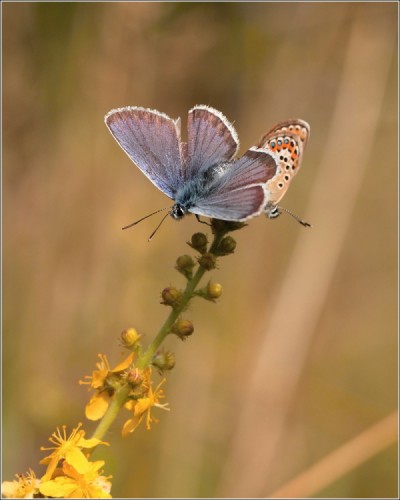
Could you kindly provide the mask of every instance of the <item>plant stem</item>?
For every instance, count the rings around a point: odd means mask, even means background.
[[[146,368],[150,363],[155,353],[170,331],[173,325],[190,301],[197,286],[206,271],[204,267],[199,266],[196,272],[192,278],[188,280],[186,287],[180,301],[179,306],[174,308],[169,315],[151,344],[143,354],[136,362],[136,367],[142,369]],[[117,390],[109,406],[107,411],[100,422],[91,438],[102,439],[105,434],[114,421],[123,405],[127,400],[129,394],[130,388],[128,383]],[[209,249],[209,253],[215,252],[221,240],[227,231],[223,229],[215,232],[213,241]]]
[[[107,411],[101,420],[95,431],[91,437],[96,438],[101,440],[108,430],[111,425],[114,421],[123,405],[126,401],[130,390],[129,384],[125,384],[116,392],[109,406]]]
[[[143,369],[149,364],[153,356],[165,338],[169,333],[173,325],[183,311],[187,306],[198,284],[206,271],[203,267],[199,266],[194,276],[188,281],[180,302],[179,306],[173,309],[161,328],[155,338],[146,351],[137,362],[136,366]],[[215,233],[213,241],[208,252],[213,253],[218,246],[225,233],[223,231]]]

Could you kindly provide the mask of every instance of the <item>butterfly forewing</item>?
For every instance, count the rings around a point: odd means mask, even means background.
[[[179,128],[176,122],[166,115],[157,111],[138,107],[126,107],[110,111],[105,118],[105,122],[113,136],[121,147],[147,177],[162,191],[173,200],[176,190],[183,184],[183,164],[181,146],[179,134]]]
[[[237,134],[234,128],[222,113],[214,109],[207,106],[199,105],[191,109],[188,114],[188,140],[187,149],[188,153],[186,169],[186,178],[190,178],[204,171],[206,171],[211,167],[231,160],[238,150],[239,142]]]

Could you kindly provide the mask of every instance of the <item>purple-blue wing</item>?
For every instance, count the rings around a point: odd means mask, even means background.
[[[196,201],[196,206],[189,210],[196,214],[218,219],[236,221],[242,221],[260,214],[264,208],[267,202],[265,185],[276,173],[278,163],[276,157],[263,149],[251,148],[239,160],[215,168],[215,173],[219,178],[210,193],[203,198]]]
[[[183,163],[180,139],[179,120],[175,121],[165,114],[157,111],[138,107],[125,107],[110,111],[105,117],[105,122],[111,133],[124,151],[138,167],[160,190],[173,199],[177,189],[183,185]]]
[[[188,114],[188,125],[187,164],[185,168],[185,178],[188,179],[203,171],[207,170],[212,166],[229,161],[233,158],[239,147],[239,140],[236,132],[233,126],[222,113],[210,107],[203,105],[197,105],[190,110]]]

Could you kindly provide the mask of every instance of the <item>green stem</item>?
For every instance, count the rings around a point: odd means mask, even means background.
[[[107,411],[100,422],[95,431],[91,437],[96,438],[101,440],[108,430],[114,421],[118,414],[120,410],[126,401],[130,390],[129,384],[126,384],[119,389],[115,394],[109,406]]]
[[[161,328],[155,338],[146,351],[139,359],[136,364],[137,367],[143,369],[150,363],[153,356],[165,338],[170,332],[171,328],[180,315],[186,308],[193,295],[194,292],[198,284],[206,271],[204,267],[199,266],[194,276],[188,281],[184,292],[181,298],[179,306],[173,309]],[[208,252],[213,253],[216,249],[225,233],[225,230],[214,234],[214,239]]]
[[[137,362],[136,364],[138,368],[145,368],[150,362],[155,353],[165,338],[170,332],[173,325],[185,308],[192,297],[192,295],[205,272],[205,268],[199,267],[195,274],[188,282],[185,290],[180,300],[179,306],[173,309],[156,336],[153,341],[145,352]]]

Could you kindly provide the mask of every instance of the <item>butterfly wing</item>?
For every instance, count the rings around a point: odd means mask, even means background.
[[[301,166],[303,155],[310,133],[310,127],[307,122],[297,119],[279,123],[263,136],[259,142],[259,147],[264,148],[271,153],[277,155],[279,163],[276,174],[267,184],[268,206],[276,205],[282,198],[286,192],[292,180],[297,173]]]
[[[188,155],[185,175],[186,179],[192,178],[202,172],[207,170],[211,167],[231,160],[236,153],[239,147],[239,140],[236,132],[233,126],[222,113],[210,107],[203,105],[197,105],[190,110],[188,114],[188,138],[187,151]]]
[[[195,206],[189,210],[196,214],[218,219],[234,221],[242,221],[260,214],[264,208],[266,203],[265,190],[266,183],[276,175],[277,165],[277,160],[276,156],[262,149],[251,148],[239,159],[229,163],[218,165],[213,169],[214,181],[210,190],[205,189],[206,196],[197,200]]]
[[[173,199],[177,190],[183,183],[183,162],[180,138],[179,120],[175,121],[165,114],[157,111],[138,107],[126,107],[110,111],[105,117],[105,122],[114,138],[129,157],[152,182],[157,187],[168,196]]]
[[[270,138],[278,133],[285,132],[289,132],[298,135],[301,141],[304,150],[308,140],[310,133],[310,127],[308,123],[303,120],[299,119],[291,119],[286,121],[278,123],[272,128],[263,136],[259,142],[259,148],[263,144]]]

